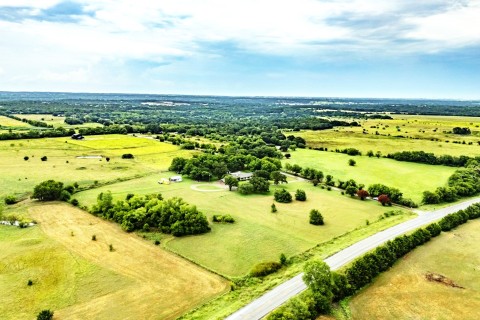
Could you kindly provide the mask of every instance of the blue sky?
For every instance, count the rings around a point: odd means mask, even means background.
[[[387,1],[369,0],[201,0],[127,0],[60,1],[56,0],[0,0],[0,91],[47,91],[243,95],[422,98],[480,99],[480,0],[391,0]]]

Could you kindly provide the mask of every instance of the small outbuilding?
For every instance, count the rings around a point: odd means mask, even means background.
[[[83,140],[84,138],[85,137],[80,134],[76,133],[72,135],[71,138],[75,140]]]
[[[173,176],[169,178],[169,181],[172,182],[180,182],[182,181],[182,177],[180,176]]]

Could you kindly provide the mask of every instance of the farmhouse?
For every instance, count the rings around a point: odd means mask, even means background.
[[[230,175],[236,178],[240,181],[244,181],[249,180],[252,178],[253,174],[251,173],[246,173],[241,171],[237,171],[237,172],[230,173]]]
[[[182,181],[182,177],[180,176],[173,176],[169,178],[169,181],[172,182],[180,182]]]
[[[80,134],[75,133],[75,134],[72,135],[71,138],[77,140],[82,140],[85,138]]]

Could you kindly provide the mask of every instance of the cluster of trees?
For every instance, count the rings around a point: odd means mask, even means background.
[[[472,165],[464,169],[459,169],[451,176],[450,176],[446,187],[438,187],[434,192],[426,191],[423,194],[423,202],[426,204],[436,204],[444,202],[453,202],[462,197],[467,197],[476,195],[480,193],[480,168],[472,163]]]
[[[64,201],[68,201],[73,193],[74,193],[75,187],[71,185],[64,187],[64,183],[52,180],[48,180],[42,182],[34,187],[32,198],[37,199],[41,201],[53,201],[57,200]]]
[[[438,236],[442,231],[446,232],[472,219],[480,218],[480,204],[475,204],[465,209],[446,216],[437,223],[433,223],[423,228],[418,229],[409,235],[402,235],[378,247],[372,252],[366,254],[354,261],[343,273],[331,272],[328,266],[322,261],[310,261],[305,265],[303,278],[308,287],[306,291],[292,299],[269,315],[268,320],[301,319],[316,319],[320,313],[328,313],[331,308],[332,302],[338,301],[351,295],[369,283],[379,274],[387,270],[400,258],[415,248],[427,242],[432,238]]]
[[[214,154],[200,154],[188,159],[180,157],[173,158],[173,160],[168,170],[187,175],[193,179],[199,181],[209,181],[213,178],[221,178],[229,172],[242,171],[242,170],[255,171],[264,171],[269,174],[280,169],[281,167],[280,159],[268,157],[260,158],[250,154]]]
[[[160,194],[155,194],[144,196],[138,196],[131,194],[127,195],[126,199],[114,202],[111,193],[108,191],[98,195],[97,200],[97,204],[92,207],[90,211],[93,214],[119,223],[124,230],[128,232],[136,230],[143,230],[147,231],[152,228],[160,231],[164,233],[170,233],[175,236],[179,236],[205,233],[210,231],[207,219],[204,214],[198,211],[196,207],[188,204],[180,198],[172,198],[164,200]]]
[[[463,167],[467,165],[469,161],[474,160],[480,161],[480,157],[473,158],[466,156],[459,156],[459,157],[448,155],[443,155],[437,156],[432,153],[427,153],[423,151],[403,151],[389,154],[385,157],[400,161],[405,161],[410,162],[423,163],[433,165],[442,165],[454,167]]]
[[[403,193],[398,189],[381,184],[373,184],[368,187],[368,192],[370,196],[379,198],[378,200],[383,204],[381,205],[387,204],[391,202],[401,205],[414,208],[419,207],[416,203],[410,199],[403,197]]]
[[[258,176],[254,176],[247,182],[243,183],[238,187],[238,191],[242,194],[246,195],[250,194],[259,193],[265,193],[269,192],[270,182],[266,179]]]

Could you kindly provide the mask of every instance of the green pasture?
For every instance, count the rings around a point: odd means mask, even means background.
[[[167,170],[173,158],[177,156],[187,157],[191,155],[191,151],[182,150],[177,146],[148,139],[122,135],[105,135],[103,136],[89,136],[84,140],[79,141],[68,138],[58,138],[0,141],[0,171],[2,175],[0,182],[0,197],[10,194],[24,194],[32,191],[34,186],[44,180],[53,179],[69,184],[77,182],[82,186],[92,185],[96,182],[101,183],[150,174],[158,171]],[[131,153],[136,157],[133,159],[121,159],[122,153]],[[100,159],[81,159],[80,156],[104,156]],[[47,156],[47,161],[41,161],[42,156]],[[110,162],[106,161],[105,157],[110,157]],[[29,157],[28,161],[23,160],[25,156]]]
[[[315,131],[307,130],[293,133],[294,135],[302,137],[307,141],[307,145],[311,147],[322,147],[332,149],[357,148],[365,154],[370,150],[375,152],[380,151],[383,155],[400,151],[422,151],[429,152],[439,155],[445,154],[457,156],[463,155],[476,156],[480,154],[480,118],[458,117],[423,116],[393,115],[394,120],[368,120],[348,119],[360,123],[362,127],[337,127],[331,130]],[[473,135],[466,136],[443,133],[452,131],[454,127],[469,127]],[[452,141],[461,142],[459,144]]]
[[[7,129],[6,131],[8,131],[8,129],[16,130],[17,129],[21,129],[34,128],[28,124],[21,121],[16,120],[5,116],[0,116],[0,128],[1,126],[4,130]]]
[[[129,193],[137,194],[160,193],[166,198],[177,196],[198,207],[211,220],[213,214],[231,214],[237,221],[233,224],[211,224],[212,230],[208,234],[178,238],[171,238],[163,242],[167,248],[201,265],[227,276],[240,276],[248,273],[255,264],[263,261],[278,260],[280,254],[284,253],[288,256],[296,255],[318,244],[350,231],[361,226],[365,226],[366,220],[373,222],[386,211],[391,209],[383,207],[374,201],[362,201],[343,196],[337,191],[329,191],[316,187],[307,182],[290,181],[290,183],[280,186],[272,186],[269,195],[252,195],[244,196],[235,191],[231,192],[218,182],[208,183],[199,183],[189,180],[168,185],[161,185],[157,183],[160,178],[166,178],[174,174],[164,173],[107,186],[82,192],[75,195],[82,205],[90,206],[96,202],[96,197],[100,192],[110,190],[116,200],[123,198]],[[270,207],[273,202],[273,192],[277,188],[285,188],[293,193],[298,188],[305,189],[308,198],[306,202],[295,201],[289,204],[276,203],[277,213],[270,213]],[[313,208],[319,209],[325,218],[326,226],[313,226],[308,223],[308,213]]]
[[[57,310],[75,304],[80,304],[124,288],[131,284],[131,280],[90,263],[81,257],[75,256],[62,245],[46,236],[38,226],[22,229],[15,227],[0,225],[0,314],[2,319],[33,319],[43,309]],[[28,280],[34,281],[32,286],[27,286]]]
[[[97,127],[101,127],[104,125],[97,123],[86,123],[75,125],[70,125],[65,123],[64,121],[66,117],[62,116],[56,116],[49,114],[16,114],[15,116],[23,119],[24,118],[30,120],[42,121],[56,128],[58,127],[71,128],[78,128]]]
[[[335,181],[340,180],[354,179],[358,183],[362,183],[368,186],[375,183],[380,183],[392,187],[398,188],[403,192],[405,197],[410,198],[417,202],[421,202],[423,190],[435,190],[437,187],[445,185],[450,175],[452,175],[456,168],[397,161],[391,159],[360,156],[349,156],[345,154],[330,152],[326,152],[304,149],[298,149],[294,152],[291,152],[291,158],[282,160],[284,166],[286,163],[297,164],[304,168],[309,167],[322,170],[326,176],[329,174],[333,176]],[[353,158],[356,162],[356,166],[349,166],[348,160]]]

